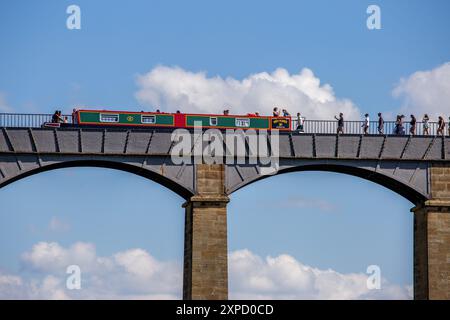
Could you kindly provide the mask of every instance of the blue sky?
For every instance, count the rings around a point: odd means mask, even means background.
[[[352,1],[83,1],[3,1],[0,5],[0,110],[29,113],[49,113],[58,108],[68,113],[76,105],[137,110],[153,108],[157,100],[165,110],[209,110],[202,101],[184,105],[172,86],[205,72],[197,87],[207,96],[214,78],[243,80],[266,71],[283,84],[273,73],[278,68],[286,69],[289,80],[306,68],[314,73],[300,75],[301,83],[288,95],[273,86],[273,96],[290,101],[289,97],[301,97],[311,118],[322,115],[329,117],[345,105],[356,115],[381,111],[391,114],[401,111],[423,112],[438,105],[436,112],[448,111],[450,44],[450,1]],[[236,253],[230,261],[258,256],[269,270],[264,277],[283,270],[271,270],[265,257],[291,256],[300,264],[323,270],[331,269],[352,279],[351,274],[364,274],[368,265],[378,264],[390,287],[380,297],[405,298],[404,289],[412,286],[412,204],[389,190],[358,178],[330,173],[308,172],[286,174],[261,181],[232,194],[229,209],[229,251]],[[182,262],[183,242],[183,199],[153,182],[124,172],[91,168],[73,168],[44,173],[21,180],[2,189],[0,193],[0,272],[6,275],[38,280],[43,288],[49,282],[62,293],[59,298],[70,295],[59,282],[63,278],[60,273],[48,270],[43,262],[29,258],[38,242],[56,243],[66,251],[76,242],[93,243],[98,257],[110,257],[120,267],[130,267],[116,259],[118,253],[135,254],[134,248],[141,248],[159,262],[169,261],[177,273]],[[142,294],[146,297],[179,297],[179,277],[166,286],[149,292],[120,284],[113,288],[115,296]],[[259,289],[237,285],[238,278],[250,275],[233,266],[230,283],[232,297],[258,297]],[[272,277],[274,289],[263,289],[263,297],[317,297],[307,287],[300,293],[279,287]],[[382,29],[369,31],[366,26],[368,4],[378,4],[381,9]],[[81,7],[81,30],[68,30],[66,9],[71,3]],[[245,110],[245,102],[254,107],[258,101],[254,96],[246,99],[234,98],[236,110]],[[24,286],[12,292],[11,285],[0,296],[30,296]],[[98,286],[86,296],[101,297],[104,287]],[[320,297],[329,297],[334,288],[325,287]],[[427,105],[426,92],[433,92],[433,106]],[[229,99],[219,96],[216,108]],[[340,297],[365,297],[343,293]],[[49,298],[47,291],[43,289],[40,297]],[[219,85],[229,89],[225,80]]]
[[[159,64],[171,66],[176,65],[191,71],[205,71],[209,74],[242,78],[252,73],[273,70],[281,66],[295,73],[303,67],[311,68],[323,82],[330,83],[340,96],[349,97],[365,110],[375,112],[381,109],[389,110],[399,105],[399,101],[392,99],[391,91],[399,79],[419,70],[428,70],[448,61],[450,46],[448,39],[449,24],[447,14],[450,8],[448,1],[376,1],[382,9],[382,30],[369,32],[366,26],[366,9],[370,1],[238,1],[188,1],[135,1],[131,4],[106,1],[76,1],[82,10],[82,30],[72,31],[65,28],[66,15],[65,10],[71,1],[40,1],[31,3],[24,1],[4,2],[0,13],[2,48],[0,88],[7,93],[9,104],[18,110],[33,110],[51,112],[57,105],[69,112],[74,104],[83,103],[94,105],[138,107],[134,94],[136,89],[135,76],[148,71]]]

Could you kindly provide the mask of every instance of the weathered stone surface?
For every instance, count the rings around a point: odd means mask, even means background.
[[[184,206],[186,211],[185,220],[184,274],[183,293],[183,299],[228,299],[227,233],[227,214],[226,205],[229,200],[224,191],[224,165],[214,165],[198,164],[196,172],[198,194],[192,197]]]
[[[450,200],[450,164],[439,164],[437,165],[433,165],[431,169],[431,198],[433,199]]]
[[[435,299],[450,300],[450,165],[446,164],[435,164],[431,169],[431,191],[432,199],[427,201],[420,206],[413,209],[415,215],[414,230],[414,295],[415,299]]]

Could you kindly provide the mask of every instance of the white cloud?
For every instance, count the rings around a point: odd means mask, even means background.
[[[41,282],[38,288],[36,283],[34,283],[34,291],[35,297],[42,299],[61,300],[67,300],[71,298],[66,294],[63,286],[65,281],[57,277],[51,275],[47,275]]]
[[[390,284],[384,279],[380,290],[369,290],[366,285],[367,275],[362,273],[342,274],[330,269],[322,270],[305,265],[288,255],[284,254],[277,257],[268,257],[264,259],[247,250],[240,250],[231,253],[229,257],[230,285],[230,299],[411,299],[409,288]]]
[[[428,113],[435,121],[438,115],[450,116],[450,62],[448,62],[429,71],[419,71],[414,73],[407,78],[402,78],[399,83],[393,91],[393,96],[403,99],[403,105],[401,111],[407,114],[411,113],[421,117],[424,113]]]
[[[66,293],[62,286],[62,280],[52,275],[45,276],[40,280],[34,279],[27,281],[18,276],[0,273],[0,299],[38,299],[61,300],[65,300],[70,299]]]
[[[98,256],[94,245],[90,243],[78,242],[67,248],[55,242],[41,242],[34,245],[31,250],[22,254],[23,270],[33,272],[33,285],[19,278],[20,282],[14,282],[18,286],[27,298],[54,298],[46,292],[57,292],[56,288],[52,290],[47,290],[50,286],[63,290],[57,294],[62,297],[61,292],[65,294],[67,298],[103,298],[107,299],[114,298],[125,299],[129,298],[138,299],[158,298],[171,299],[179,298],[181,294],[182,280],[181,268],[176,262],[162,262],[158,261],[143,249],[132,249],[120,252],[108,257]],[[82,290],[65,290],[66,268],[70,265],[79,265],[82,275]],[[13,290],[8,287],[4,290]],[[35,290],[29,290],[32,286]]]
[[[49,230],[56,232],[65,232],[69,230],[70,228],[70,224],[60,218],[54,216],[51,219],[48,226]]]
[[[67,248],[55,243],[39,242],[30,251],[23,254],[24,274],[19,276],[0,272],[0,299],[19,298],[24,299],[181,299],[182,281],[182,269],[179,263],[159,261],[142,249],[132,249],[116,253],[108,257],[97,256],[94,244],[78,242]],[[230,299],[411,299],[411,288],[397,286],[383,280],[381,290],[368,290],[366,285],[367,275],[362,273],[342,274],[330,269],[322,270],[305,265],[287,254],[263,258],[247,250],[240,250],[229,253]],[[66,267],[72,264],[80,265],[82,290],[66,290],[65,283],[67,278]],[[25,271],[32,271],[29,275]]]
[[[116,263],[124,268],[129,273],[137,276],[148,277],[152,276],[156,271],[160,270],[160,266],[158,261],[157,261],[144,250],[140,249],[134,249],[119,253],[114,256]]]
[[[20,276],[4,274],[0,272],[0,299],[6,299],[4,298],[15,299],[20,298],[24,295],[21,289],[23,285],[23,282]]]
[[[6,100],[6,94],[4,92],[0,92],[0,112],[3,112],[8,113],[13,111],[11,107],[8,104]]]
[[[136,93],[136,97],[140,103],[153,109],[159,108],[166,111],[174,111],[178,109],[187,113],[220,113],[225,109],[230,109],[231,114],[241,114],[259,112],[266,115],[270,115],[274,106],[285,108],[292,113],[300,112],[309,119],[332,119],[334,115],[343,112],[347,119],[360,119],[360,113],[358,109],[350,100],[337,98],[331,86],[327,84],[321,85],[320,79],[316,77],[310,69],[305,68],[297,74],[291,74],[286,70],[280,67],[271,73],[263,72],[250,75],[241,80],[232,78],[208,77],[205,72],[190,72],[178,67],[158,66],[146,74],[138,76],[137,81],[139,89]]]
[[[72,265],[78,265],[82,268],[84,272],[106,272],[110,270],[114,263],[111,258],[98,257],[96,253],[96,249],[93,244],[84,242],[77,242],[67,248],[62,247],[61,245],[55,242],[39,242],[33,246],[31,250],[22,254],[22,258],[23,266],[25,269],[46,274],[54,274],[56,275],[65,274],[67,266]]]

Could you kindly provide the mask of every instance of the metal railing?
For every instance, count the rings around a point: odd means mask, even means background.
[[[52,114],[28,114],[6,113],[0,113],[0,127],[40,127],[46,122],[51,122]],[[335,134],[337,131],[337,120],[304,120],[303,127],[303,133],[329,134]],[[344,121],[344,134],[363,134],[363,121]],[[394,121],[384,121],[383,134],[396,134],[396,126]],[[369,127],[368,134],[379,134],[377,121],[371,121]],[[436,135],[438,126],[437,122],[429,122],[429,135]],[[417,122],[416,127],[416,135],[423,135],[424,133],[423,122]],[[406,121],[403,125],[405,135],[410,133],[410,124]],[[72,115],[63,115],[62,118],[67,117],[68,123],[72,123]],[[293,116],[293,130],[297,129],[297,120]],[[443,133],[447,135],[448,131],[447,126],[446,128],[447,132]]]
[[[28,114],[6,113],[0,113],[0,127],[40,127],[46,122],[51,122],[52,116],[54,114]],[[63,118],[67,116],[68,123],[72,123],[72,115],[62,115]]]
[[[303,133],[329,134],[337,133],[338,124],[336,120],[304,120],[303,127]],[[403,130],[397,133],[395,121],[385,121],[383,127],[382,133],[378,131],[378,121],[372,121],[369,123],[368,134],[409,134],[410,134],[411,123],[403,123]],[[363,134],[364,132],[363,125],[365,121],[344,121],[344,134]],[[428,122],[428,135],[437,135],[438,123],[436,122]],[[422,122],[417,122],[416,126],[415,135],[424,135],[424,126]],[[293,129],[297,129],[297,121],[293,119]]]

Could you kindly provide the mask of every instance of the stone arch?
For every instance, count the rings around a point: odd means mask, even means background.
[[[4,181],[0,181],[0,188],[4,187],[14,182],[27,177],[40,173],[52,170],[76,167],[90,167],[105,168],[119,170],[134,174],[151,180],[169,189],[185,199],[189,199],[193,195],[192,191],[168,177],[156,172],[143,167],[119,161],[104,160],[96,159],[75,159],[77,160],[58,161],[36,167],[29,170],[21,170],[15,175]]]
[[[302,164],[283,166],[281,165],[279,170],[275,175],[285,174],[291,172],[314,171],[332,172],[350,175],[370,181],[387,188],[417,205],[429,199],[427,190],[423,190],[412,184],[401,180],[397,177],[373,170],[365,168],[346,164],[342,162],[341,163],[317,160],[315,161]],[[248,185],[260,180],[272,177],[274,175],[264,175],[262,176],[257,174],[249,177],[240,183],[228,189],[228,195]]]

